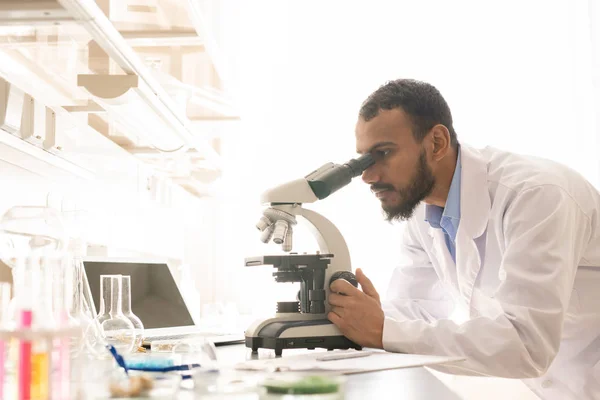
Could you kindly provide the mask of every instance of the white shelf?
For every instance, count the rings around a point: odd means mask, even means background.
[[[75,164],[57,155],[47,151],[12,134],[4,130],[0,129],[0,159],[9,163],[20,167],[28,171],[41,176],[52,179],[59,178],[79,178],[87,180],[94,179],[95,172]]]

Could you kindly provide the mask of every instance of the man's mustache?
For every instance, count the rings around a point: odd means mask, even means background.
[[[394,190],[394,188],[392,185],[382,184],[374,184],[370,186],[370,188],[371,192],[376,193],[374,192],[385,190]]]

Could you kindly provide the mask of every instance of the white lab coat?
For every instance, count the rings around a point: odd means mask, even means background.
[[[386,350],[424,354],[434,354],[467,357],[467,362],[438,369],[450,373],[520,378],[542,399],[600,399],[600,194],[576,172],[554,162],[512,154],[491,148],[478,150],[461,145],[462,166],[460,210],[461,217],[456,239],[456,265],[448,251],[442,230],[431,227],[424,219],[425,204],[421,204],[406,227],[402,246],[409,261],[394,270],[384,307],[385,315],[383,345]]]

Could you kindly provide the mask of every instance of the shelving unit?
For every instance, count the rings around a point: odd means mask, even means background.
[[[209,32],[199,25],[201,11],[194,2],[171,0],[32,0],[28,1],[5,1],[0,4],[0,92],[0,120],[4,132],[26,141],[28,147],[54,167],[73,165],[74,174],[85,179],[101,178],[108,158],[117,163],[129,158],[149,167],[153,174],[172,181],[194,196],[201,197],[210,192],[210,184],[221,174],[220,135],[238,123],[239,118],[211,58],[215,51]],[[12,153],[3,152],[0,158],[21,157],[22,146],[13,147]]]
[[[211,236],[212,226],[194,226],[179,210],[194,209],[197,216],[210,215],[215,186],[222,173],[220,142],[222,137],[237,129],[240,119],[215,60],[218,51],[206,26],[201,26],[202,12],[195,2],[182,0],[10,0],[0,2],[0,180],[3,190],[10,189],[20,201],[24,190],[29,191],[27,202],[36,202],[45,196],[46,184],[62,184],[72,190],[78,190],[97,201],[93,211],[100,211],[90,225],[90,244],[95,248],[161,257],[183,262],[206,263],[214,249],[204,247],[189,260],[183,243],[186,232],[195,237]],[[23,182],[13,171],[24,170],[31,179]],[[0,206],[10,206],[6,196]]]

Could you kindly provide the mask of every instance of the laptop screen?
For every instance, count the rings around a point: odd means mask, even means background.
[[[100,276],[116,274],[127,275],[131,276],[131,299],[133,313],[141,319],[145,329],[187,326],[195,325],[193,320],[170,271],[167,263],[145,263],[101,261],[84,261],[84,268],[97,313],[100,307]]]

